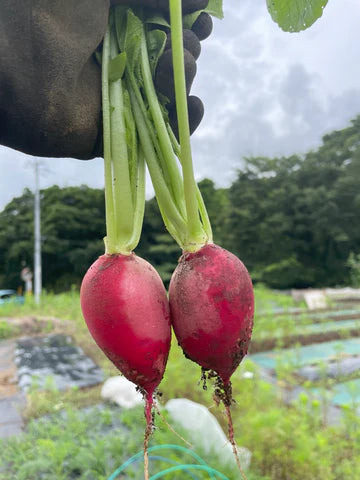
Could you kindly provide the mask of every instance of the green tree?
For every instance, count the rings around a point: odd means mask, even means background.
[[[155,197],[146,202],[143,228],[140,242],[136,250],[136,253],[151,263],[157,270],[167,287],[170,280],[172,273],[176,267],[177,261],[181,253],[179,247],[167,231],[163,223]]]
[[[81,278],[96,258],[104,252],[103,238],[105,234],[105,224],[104,195],[101,189],[91,189],[85,185],[78,187],[70,187],[62,189],[56,186],[50,187],[44,191],[42,201],[42,226],[43,248],[43,270],[44,284],[51,284],[55,290],[67,290],[74,284],[79,285]]]
[[[63,188],[55,186],[41,191],[41,222],[42,244],[43,282],[46,288],[56,290],[67,290],[74,284],[79,285],[82,277],[91,263],[104,251],[102,238],[105,234],[103,190],[91,189],[87,186]],[[8,204],[0,215],[0,248],[1,276],[0,280],[2,285],[16,288],[20,283],[19,273],[24,264],[32,268],[34,243],[33,228],[33,195],[29,190],[25,190],[22,196],[14,199]]]
[[[21,197],[15,198],[10,202],[0,214],[0,287],[11,288],[17,288],[21,285],[20,274],[21,269],[26,265],[32,265],[33,251],[33,211],[34,197],[30,190],[26,189]]]
[[[252,158],[246,159],[245,167],[231,187],[229,195],[231,205],[229,226],[227,234],[231,247],[247,264],[254,278],[275,287],[301,287],[345,284],[349,282],[349,269],[347,262],[350,252],[358,253],[360,248],[360,234],[357,222],[360,200],[358,182],[360,171],[360,116],[349,127],[332,133],[324,137],[322,146],[316,151],[309,152],[305,157],[293,156],[285,158]]]
[[[226,226],[229,216],[229,208],[230,204],[228,194],[228,189],[224,188],[216,188],[214,182],[210,179],[205,178],[198,184],[207,209],[212,226],[214,242],[220,245],[225,245],[226,241]]]

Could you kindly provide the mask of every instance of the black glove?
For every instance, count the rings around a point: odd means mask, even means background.
[[[101,149],[102,128],[101,123],[101,81],[100,70],[94,58],[93,53],[101,42],[107,25],[110,0],[54,0],[47,2],[40,0],[0,0],[0,144],[5,145],[32,155],[55,157],[72,157],[82,159],[88,159],[102,154]],[[112,4],[123,3],[130,5],[142,5],[167,8],[168,0],[113,0]],[[194,5],[196,10],[206,5],[208,0],[183,0],[183,10],[188,13]]]
[[[202,102],[197,96],[189,96],[189,94],[193,80],[196,74],[196,61],[200,55],[201,49],[200,41],[208,37],[212,30],[212,20],[210,16],[204,12],[202,12],[190,30],[184,29],[183,34],[184,55],[186,84],[188,97],[188,106],[190,133],[193,133],[200,123],[203,117],[204,111],[204,107]],[[169,103],[168,107],[170,123],[177,137],[178,133],[177,118],[175,100],[174,75],[172,63],[171,40],[170,33],[168,33],[167,41],[163,55],[160,57],[155,74],[155,83],[156,89],[169,99]]]
[[[200,55],[201,49],[200,41],[205,39],[211,34],[213,25],[211,17],[207,13],[202,12],[197,19],[190,30],[186,29],[183,30],[185,71],[186,83],[188,98],[188,108],[190,133],[192,134],[200,124],[204,114],[204,107],[202,102],[197,96],[189,96],[190,91],[196,72],[196,61]],[[172,63],[171,40],[170,33],[168,30],[167,35],[167,41],[163,55],[160,57],[155,74],[155,84],[156,90],[164,95],[170,101],[167,105],[170,123],[175,134],[178,138],[178,130],[175,100],[174,76]],[[182,0],[182,8],[183,14],[186,14],[205,9],[207,7],[209,0]],[[146,6],[150,8],[155,8],[168,14],[169,6],[169,0],[146,0]],[[145,5],[144,0],[132,0],[132,5]],[[128,4],[129,0],[113,0],[113,4]],[[164,28],[165,31],[169,29]]]
[[[169,9],[169,0],[111,0],[111,4],[116,5],[122,5],[143,6],[167,12]],[[182,0],[182,10],[184,14],[204,9],[208,4],[208,0]]]

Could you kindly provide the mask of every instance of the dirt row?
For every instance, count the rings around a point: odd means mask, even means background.
[[[342,330],[336,331],[322,332],[305,335],[300,334],[291,336],[287,336],[279,338],[271,338],[259,341],[255,340],[252,340],[250,345],[249,352],[251,354],[272,350],[276,348],[289,348],[295,346],[296,344],[307,345],[326,342],[336,340],[344,340],[344,339],[360,337],[360,328],[348,330],[345,334]]]

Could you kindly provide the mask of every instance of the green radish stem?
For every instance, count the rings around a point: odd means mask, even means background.
[[[119,50],[114,25],[114,16],[111,15],[103,46],[102,75],[103,122],[104,152],[105,190],[107,236],[105,240],[106,253],[111,254],[120,253],[128,256],[137,245],[140,239],[145,203],[145,165],[143,153],[137,143],[137,135],[129,95],[125,87],[124,80],[120,78],[110,79],[110,61],[117,57]]]
[[[180,173],[176,164],[174,152],[172,145],[157,97],[152,78],[151,71],[148,59],[147,46],[145,35],[142,35],[141,54],[141,63],[143,82],[153,120],[159,140],[162,152],[167,161],[165,166],[170,178],[174,198],[180,211],[184,217],[185,212],[184,209],[185,207],[183,199],[184,198],[183,187]]]
[[[206,233],[208,239],[208,243],[212,243],[213,241],[212,229],[209,217],[199,188],[196,183],[196,193],[198,204],[200,214],[204,229]],[[170,126],[168,126],[168,132],[171,143],[175,154],[181,161],[181,157],[180,146]]]
[[[150,136],[146,127],[145,119],[144,119],[134,91],[130,87],[129,89],[134,115],[136,122],[142,147],[147,163],[160,208],[163,212],[163,216],[166,226],[171,234],[176,236],[182,244],[182,237],[186,232],[186,225],[175,205],[162,175],[162,173],[157,161],[156,153],[152,144]],[[167,221],[167,218],[171,218],[171,221]],[[177,232],[180,232],[179,237]]]
[[[139,82],[136,78],[130,65],[125,72],[126,86],[128,91],[140,142],[146,159],[150,174],[167,229],[179,244],[183,243],[186,233],[186,223],[182,212],[178,208],[183,198],[181,192],[174,196],[173,191],[179,192],[181,185],[181,177],[174,169],[169,173],[167,166],[170,162],[168,159],[170,154],[174,157],[173,150],[164,150],[168,160],[165,163],[161,142],[164,146],[167,141],[158,139],[166,133],[166,127],[158,133],[152,123],[139,86]],[[126,50],[126,37],[124,40],[124,18],[137,22],[137,35],[141,35],[140,60],[140,65],[144,74],[145,92],[148,91],[147,100],[152,106],[152,112],[156,111],[155,105],[158,101],[156,93],[152,83],[151,73],[149,77],[149,61],[147,52],[144,28],[142,22],[130,11],[119,6],[115,11],[117,37],[120,45]],[[157,124],[160,128],[159,116],[157,116]]]
[[[163,219],[169,232],[183,249],[191,251],[196,250],[212,239],[211,227],[202,198],[195,181],[192,166],[187,109],[185,83],[179,88],[183,88],[184,102],[180,94],[179,102],[185,105],[185,111],[179,124],[185,125],[185,132],[182,136],[184,146],[179,146],[173,133],[165,119],[154,87],[148,52],[146,24],[139,17],[143,18],[142,10],[136,10],[137,16],[130,8],[116,7],[115,12],[116,31],[119,44],[131,60],[127,65],[125,72],[126,87],[130,97],[131,105],[141,146],[144,153]],[[180,60],[184,72],[183,57],[183,47],[181,38],[180,47]],[[176,155],[182,166],[183,180],[176,159]],[[180,27],[182,19],[180,10]],[[182,37],[182,27],[180,33]]]
[[[102,96],[103,118],[103,137],[104,161],[105,183],[105,200],[106,222],[107,235],[105,241],[106,253],[116,253],[115,215],[112,181],[111,148],[110,112],[109,87],[108,81],[109,71],[110,45],[110,28],[108,27],[104,38],[102,60]]]
[[[145,160],[141,148],[138,154],[138,173],[135,194],[135,199],[134,220],[133,224],[132,235],[128,244],[128,247],[130,251],[134,250],[138,244],[140,240],[142,228],[145,206]]]
[[[208,239],[207,243],[211,243],[213,242],[212,229],[210,221],[206,207],[199,188],[197,184],[196,185],[196,195],[198,203],[199,209],[200,214],[204,229],[207,235],[207,239]]]
[[[185,250],[194,252],[201,248],[207,241],[202,226],[199,215],[196,185],[193,168],[188,117],[185,76],[183,40],[182,14],[181,3],[177,0],[170,0],[170,11],[171,37],[173,57],[174,80],[180,145],[180,155],[183,174],[184,190],[186,206],[188,226],[188,244],[184,245]]]
[[[110,82],[109,89],[111,112],[110,116],[111,124],[111,156],[113,160],[113,189],[115,209],[115,222],[118,241],[125,250],[120,253],[128,253],[128,248],[127,243],[132,234],[133,225],[134,211],[130,179],[128,152],[127,148],[124,113],[124,100],[123,96],[122,79]],[[110,35],[110,55],[112,59],[118,54],[117,41],[113,30]]]
[[[137,137],[147,163],[161,213],[168,230],[183,250],[195,251],[212,240],[211,226],[201,194],[195,181],[192,163],[185,80],[182,35],[182,16],[179,2],[172,2],[171,13],[174,57],[173,61],[180,139],[180,146],[165,119],[154,87],[148,52],[146,27],[141,9],[136,16],[128,7],[115,7],[110,20],[110,28],[104,41],[103,85],[105,183],[106,189],[107,236],[106,243],[107,253],[120,253],[129,254],[139,240],[144,209],[143,173],[140,160],[133,154],[138,150]],[[124,79],[117,78],[113,81],[109,81],[109,61],[118,56],[119,48],[128,59]],[[178,157],[182,170],[181,174],[176,158]]]

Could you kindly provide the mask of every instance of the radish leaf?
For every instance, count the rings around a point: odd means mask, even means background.
[[[147,35],[147,43],[149,59],[152,73],[154,76],[155,71],[159,58],[162,54],[164,50],[166,42],[166,33],[161,30],[150,30]]]
[[[124,52],[119,54],[114,58],[109,61],[109,80],[113,82],[121,79],[124,73],[126,65],[126,53]]]
[[[141,20],[129,9],[126,16],[127,22],[125,32],[125,36],[122,35],[121,27],[121,23],[116,23],[116,29],[119,43],[121,50],[127,53],[128,62],[127,67],[133,72],[136,77],[141,78],[141,71],[139,59],[141,50],[141,43],[143,28]]]
[[[149,16],[145,21],[146,24],[154,24],[164,26],[170,28],[170,24],[169,23],[163,16],[159,15],[151,15],[153,16]]]
[[[287,32],[297,32],[309,28],[316,20],[322,16],[323,10],[328,2],[328,0],[267,0],[267,6],[272,18],[279,26],[283,30]]]
[[[224,18],[222,4],[223,3],[222,0],[209,0],[209,2],[207,7],[205,10],[207,13],[220,19]]]
[[[202,12],[205,12],[212,16],[222,19],[224,17],[222,5],[223,4],[222,0],[209,0],[208,6],[205,9],[193,12],[193,13],[185,15],[183,18],[183,28],[190,29],[197,19]]]
[[[183,18],[183,25],[185,29],[191,29],[193,24],[194,24],[197,19],[202,11],[196,11],[196,12],[189,14],[185,15]]]

